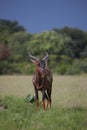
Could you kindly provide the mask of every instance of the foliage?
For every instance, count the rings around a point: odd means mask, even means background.
[[[0,19],[0,46],[6,39],[8,42],[8,47],[10,50],[10,56],[3,59],[3,67],[0,68],[0,72],[2,71],[1,75],[2,73],[3,75],[4,66],[6,65],[6,61],[11,68],[11,73],[30,74],[32,74],[34,69],[34,66],[30,63],[28,55],[28,52],[31,51],[33,55],[37,56],[37,57],[41,58],[44,56],[44,52],[47,51],[49,54],[49,58],[48,65],[53,72],[60,74],[73,74],[77,73],[79,74],[85,72],[83,73],[87,73],[87,69],[86,67],[87,61],[85,60],[87,57],[87,32],[85,32],[79,29],[75,28],[63,27],[65,28],[59,29],[51,29],[53,30],[43,32],[39,34],[31,34],[27,32],[26,31],[24,27],[20,25],[19,24],[17,21],[12,21],[8,20]],[[77,67],[80,62],[81,65],[81,66]],[[79,62],[78,64],[76,61],[76,60],[76,58]],[[2,63],[0,63],[0,66],[2,66]],[[7,69],[5,72],[8,73]],[[29,67],[25,67],[27,66],[29,66]],[[0,48],[1,50],[1,46]]]
[[[5,42],[0,43],[0,60],[2,60],[9,57],[10,55],[10,49],[9,49],[7,41],[3,41]]]
[[[27,44],[29,43],[26,43],[30,40],[31,36],[31,35],[25,32],[17,32],[13,34],[9,40],[9,45],[11,52],[11,57],[10,57],[12,61],[17,62],[25,61],[26,59],[28,50],[27,49]]]
[[[34,103],[36,100],[34,95],[30,94],[28,94],[25,99],[25,102],[30,103]]]
[[[4,30],[8,31],[10,34],[15,33],[13,32],[25,31],[25,28],[23,26],[19,25],[20,24],[16,21],[7,20],[3,19],[0,19],[0,32],[2,32]]]

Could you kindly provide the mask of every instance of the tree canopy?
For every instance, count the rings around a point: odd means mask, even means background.
[[[4,55],[3,56],[3,58],[0,58],[0,72],[1,74],[6,73],[14,73],[31,74],[33,71],[34,67],[29,60],[28,53],[30,51],[36,56],[41,58],[46,50],[49,54],[49,60],[48,62],[50,67],[54,73],[62,74],[66,74],[85,73],[87,72],[87,32],[84,31],[77,28],[75,28],[65,27],[60,29],[56,28],[49,31],[47,31],[37,34],[32,34],[27,32],[25,28],[16,21],[7,20],[3,19],[0,19],[0,56]],[[5,55],[4,54],[7,49],[9,53],[7,56]],[[8,44],[6,46],[4,43],[6,40]]]

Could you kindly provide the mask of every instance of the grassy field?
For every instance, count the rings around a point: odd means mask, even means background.
[[[54,76],[53,84],[52,95],[52,99],[53,105],[59,106],[70,107],[77,107],[75,106],[87,107],[87,75],[82,75],[84,76]],[[11,95],[19,97],[25,97],[29,94],[34,94],[34,88],[32,82],[32,76],[0,76],[0,95],[3,96]]]
[[[8,105],[8,109],[0,109],[0,130],[87,130],[87,75],[73,76],[58,76],[54,75],[53,87],[52,92],[52,108],[45,111],[45,112],[40,108],[37,112],[35,108],[35,104],[31,104],[27,103],[24,101],[25,97],[29,94],[34,94],[34,91],[32,83],[32,76],[0,76],[0,94],[1,102],[2,102]],[[40,98],[41,101],[41,95],[39,92]]]

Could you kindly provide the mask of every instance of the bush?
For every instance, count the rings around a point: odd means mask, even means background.
[[[55,55],[51,57],[48,62],[48,68],[51,69],[52,72],[55,73],[63,75],[66,74],[75,75],[73,74],[87,73],[87,58],[78,60],[79,59],[72,60],[67,57],[65,57],[57,59],[57,58]],[[28,62],[12,63],[8,61],[1,60],[0,63],[0,74],[25,74],[30,75],[34,73],[36,68],[34,64],[29,62]],[[55,61],[56,59],[56,63]]]
[[[35,70],[35,66],[32,64],[26,62],[16,63],[10,63],[6,61],[1,61],[0,64],[0,74],[33,74]]]
[[[80,68],[82,72],[87,73],[87,58],[86,58],[80,61]]]
[[[56,71],[58,75],[59,74],[64,75],[66,72],[69,65],[64,63],[62,63],[57,67]]]
[[[80,74],[81,73],[79,60],[74,60],[73,64],[68,68],[67,69],[66,74],[74,75],[75,74]]]
[[[11,64],[6,61],[0,61],[0,74],[9,74],[11,70]]]

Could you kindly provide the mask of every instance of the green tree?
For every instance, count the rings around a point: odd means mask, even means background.
[[[17,62],[25,61],[26,60],[28,49],[27,51],[27,46],[30,39],[32,37],[31,34],[30,34],[26,32],[17,32],[12,35],[11,36],[9,40],[9,44],[11,51],[11,60]]]
[[[0,32],[4,30],[6,30],[11,34],[15,32],[24,31],[25,31],[25,29],[22,25],[18,25],[20,24],[16,21],[7,20],[3,19],[0,19]]]

